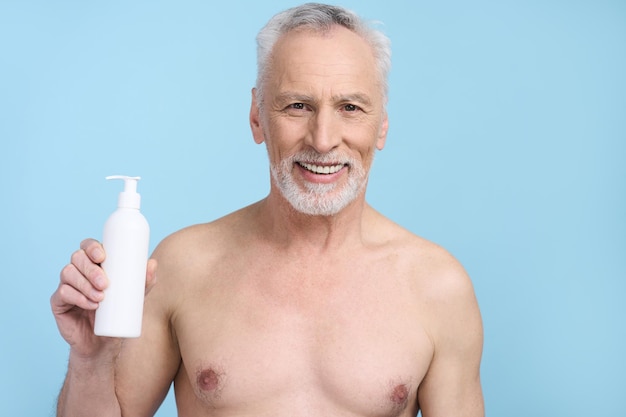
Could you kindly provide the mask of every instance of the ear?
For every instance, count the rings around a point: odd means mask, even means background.
[[[387,112],[385,111],[382,122],[381,127],[376,143],[376,147],[379,151],[383,149],[386,142],[386,139],[389,125]]]
[[[255,143],[259,144],[263,143],[265,139],[261,122],[259,108],[257,101],[256,94],[256,88],[253,88],[251,92],[251,105],[249,119],[251,129],[252,133]]]

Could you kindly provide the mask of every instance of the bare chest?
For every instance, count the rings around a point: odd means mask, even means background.
[[[403,277],[388,276],[376,268],[325,269],[303,272],[302,268],[260,268],[243,268],[235,274],[226,273],[207,287],[201,286],[186,297],[187,302],[176,315],[175,327],[184,364],[177,379],[177,389],[195,403],[194,407],[206,407],[213,416],[237,411],[242,415],[337,415],[382,416],[416,415],[416,391],[428,368],[432,354],[431,344],[420,322],[420,308]]]

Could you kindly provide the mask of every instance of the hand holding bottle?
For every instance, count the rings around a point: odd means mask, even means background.
[[[105,223],[102,244],[92,239],[87,239],[82,242],[79,250],[72,255],[70,263],[62,270],[60,283],[58,288],[51,298],[51,307],[61,334],[72,348],[72,352],[91,357],[105,346],[120,344],[97,336],[107,336],[111,338],[126,337],[138,337],[141,332],[144,296],[155,282],[156,261],[148,261],[149,225],[140,211],[140,196],[137,192],[137,182],[140,177],[112,176],[106,179],[124,179],[124,191],[119,194],[117,208]]]
[[[72,254],[70,263],[64,267],[61,272],[59,285],[51,298],[51,307],[61,335],[66,340],[73,350],[81,356],[90,357],[95,355],[106,346],[116,343],[115,339],[99,337],[94,334],[95,311],[104,297],[104,291],[108,285],[108,280],[106,274],[100,265],[105,260],[106,254],[104,249],[98,241],[91,239],[87,239],[80,243],[80,249]],[[145,287],[146,295],[156,282],[156,260],[149,259],[147,269]]]

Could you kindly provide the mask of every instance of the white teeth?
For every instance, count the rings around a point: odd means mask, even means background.
[[[333,174],[337,172],[342,169],[344,165],[322,166],[311,164],[303,162],[298,163],[308,170],[317,174]]]

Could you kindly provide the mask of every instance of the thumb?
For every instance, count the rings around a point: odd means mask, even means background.
[[[156,269],[157,271],[157,260],[152,258],[148,260],[146,274],[146,281],[145,294],[148,294],[157,282]]]

